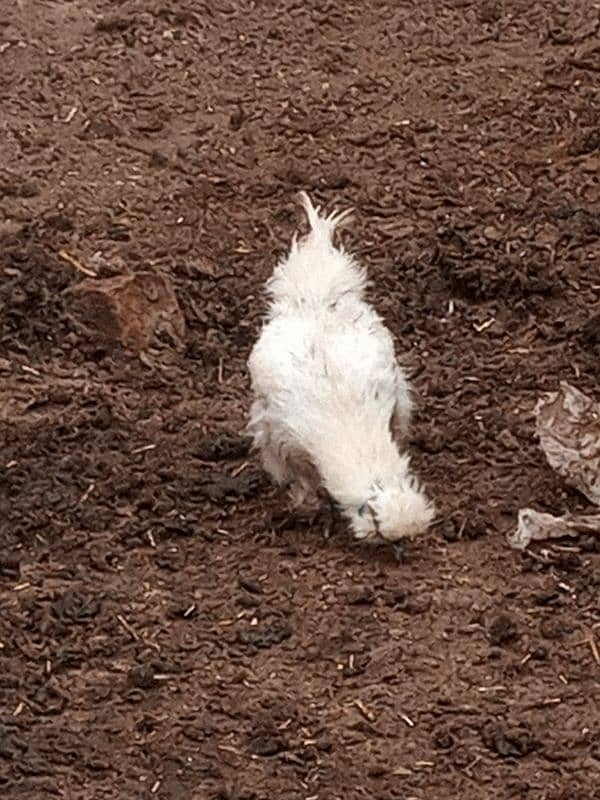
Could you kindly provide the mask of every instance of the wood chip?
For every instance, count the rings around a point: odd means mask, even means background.
[[[97,277],[97,273],[87,267],[86,267],[79,261],[64,250],[60,250],[58,253],[58,257],[62,260],[68,263],[76,269],[86,275],[90,277]]]

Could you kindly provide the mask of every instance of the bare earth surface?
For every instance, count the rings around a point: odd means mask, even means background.
[[[566,379],[598,400],[600,345],[600,11],[590,0],[427,0],[400,2],[124,0],[26,0],[2,4],[0,30],[0,794],[4,800],[151,800],[487,800],[592,800],[600,798],[600,536],[569,540],[522,555],[509,549],[505,537],[525,505],[555,513],[593,510],[549,468],[535,439],[532,411],[538,395]],[[411,446],[417,466],[439,507],[441,522],[398,564],[390,552],[353,546],[341,522],[327,541],[321,525],[302,522],[264,477],[242,434],[249,398],[245,362],[260,323],[262,285],[300,220],[294,194],[303,187],[328,208],[356,206],[356,222],[344,239],[371,271],[371,298],[394,332],[417,390],[418,410]]]

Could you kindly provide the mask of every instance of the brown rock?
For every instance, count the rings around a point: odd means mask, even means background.
[[[73,317],[91,333],[106,342],[119,343],[133,351],[142,351],[148,347],[156,334],[165,333],[179,346],[185,336],[185,320],[171,282],[166,276],[150,272],[135,273],[104,279],[85,279],[71,290],[70,310]]]

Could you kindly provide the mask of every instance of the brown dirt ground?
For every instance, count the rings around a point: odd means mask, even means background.
[[[532,411],[537,395],[565,379],[598,397],[600,282],[600,18],[598,5],[584,0],[426,0],[401,2],[124,0],[23,0],[5,5],[0,16],[0,401],[0,793],[5,800],[113,798],[171,800],[414,800],[509,798],[588,800],[600,797],[600,666],[590,641],[600,648],[598,536],[518,555],[504,539],[523,504],[554,512],[586,509],[585,500],[551,472],[534,438]],[[241,434],[248,403],[246,359],[263,311],[260,288],[299,221],[293,194],[301,187],[328,205],[356,206],[356,222],[347,239],[373,277],[372,298],[393,330],[413,376],[420,403],[411,447],[418,467],[442,512],[443,522],[398,565],[389,553],[352,546],[341,524],[327,542],[319,529],[287,516],[284,499],[267,483]],[[70,310],[70,290],[87,276],[57,256],[61,249],[101,277],[153,270],[172,280],[185,318],[184,343],[163,332],[139,358],[82,327]]]

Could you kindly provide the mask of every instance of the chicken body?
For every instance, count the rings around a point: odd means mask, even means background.
[[[412,412],[408,382],[395,357],[393,338],[378,315],[364,299],[366,273],[351,256],[333,245],[333,231],[345,214],[322,217],[306,195],[302,195],[311,230],[303,241],[293,240],[289,255],[279,263],[266,287],[271,300],[268,319],[248,361],[254,396],[248,427],[262,456],[263,466],[277,484],[288,486],[295,505],[317,503],[317,491],[323,486],[349,521],[356,539],[393,542],[423,533],[433,518],[433,509],[410,469],[409,457],[400,451]]]

